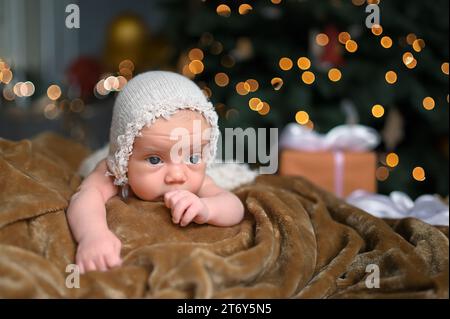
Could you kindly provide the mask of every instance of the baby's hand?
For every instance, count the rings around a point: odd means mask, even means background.
[[[169,192],[164,195],[164,202],[167,207],[172,209],[172,221],[177,224],[184,226],[188,225],[192,221],[201,224],[205,223],[208,220],[209,214],[207,206],[204,203],[201,198],[191,192],[184,190],[177,190]]]
[[[121,265],[120,253],[121,249],[121,241],[110,231],[109,230],[84,237],[79,243],[76,256],[76,263],[80,268],[80,273],[97,270],[104,271],[108,270],[110,268]]]

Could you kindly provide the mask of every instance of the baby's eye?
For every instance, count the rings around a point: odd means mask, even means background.
[[[197,164],[199,163],[201,158],[199,154],[194,154],[190,156],[189,159],[189,163],[193,164]]]
[[[156,156],[151,156],[146,159],[151,163],[149,164],[155,165],[160,164],[162,161],[160,157]]]

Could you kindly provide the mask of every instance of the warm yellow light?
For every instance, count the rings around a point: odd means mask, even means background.
[[[109,94],[109,91],[105,89],[105,80],[103,79],[97,83],[96,88],[97,93],[103,96]]]
[[[410,45],[414,44],[413,43],[417,38],[417,36],[413,33],[409,33],[406,38],[407,43]]]
[[[383,29],[381,25],[378,25],[376,24],[372,26],[371,30],[374,35],[378,36],[382,34],[383,33]]]
[[[435,100],[431,97],[427,97],[423,99],[423,103],[422,103],[424,108],[427,110],[431,110],[435,108]]]
[[[365,0],[352,0],[353,5],[358,6],[363,6],[361,5],[365,4]]]
[[[387,48],[391,48],[393,43],[392,39],[388,36],[385,36],[381,38],[380,42],[383,47],[384,48],[389,49]]]
[[[109,76],[109,77],[105,79],[104,84],[105,89],[108,91],[114,91],[118,90],[119,86],[119,82],[117,78],[114,76]]]
[[[307,112],[303,111],[298,111],[295,116],[296,122],[302,125],[304,125],[308,123],[309,119],[309,114]]]
[[[189,69],[194,75],[202,73],[204,69],[204,65],[203,65],[202,61],[198,60],[194,60],[189,63]]]
[[[310,72],[311,71],[307,71],[302,74],[302,81],[306,84],[310,85],[310,84],[314,83],[315,79],[315,77],[314,73]]]
[[[397,77],[398,79],[396,72],[392,71],[388,71],[385,76],[385,79],[387,83],[392,84],[396,83],[397,81]]]
[[[407,68],[412,69],[414,69],[417,65],[417,60],[415,59],[413,59],[412,62],[407,65],[406,64]]]
[[[26,81],[21,87],[21,92],[22,96],[27,97],[28,97],[32,96],[35,92],[35,87],[33,83],[29,81]]]
[[[276,77],[272,79],[271,82],[272,87],[277,91],[280,90],[283,85],[283,80],[280,78],[278,77]]]
[[[386,164],[390,167],[394,168],[395,167],[399,164],[399,156],[395,153],[389,153],[386,157]]]
[[[8,85],[13,78],[13,74],[12,74],[11,70],[4,68],[4,69],[0,71],[2,74],[2,82]]]
[[[425,170],[422,167],[418,166],[420,167],[415,167],[412,172],[412,175],[415,180],[420,181],[424,181],[426,178],[425,174]]]
[[[258,111],[259,114],[263,116],[267,115],[270,111],[270,105],[266,102],[261,103],[263,104],[261,109],[259,110]]]
[[[412,63],[415,59],[412,53],[410,52],[405,52],[402,59],[404,64],[407,66]]]
[[[270,1],[274,4],[279,4],[283,1],[281,0],[272,0]]]
[[[328,45],[329,41],[329,37],[325,34],[323,33],[319,33],[316,37],[316,43],[320,46],[324,46]]]
[[[121,91],[124,88],[128,81],[127,80],[124,76],[120,76],[120,74],[117,78],[118,82],[118,86],[117,91]]]
[[[135,68],[134,64],[131,60],[127,59],[122,61],[121,61],[119,65],[119,70],[126,69],[132,72],[133,72]]]
[[[251,98],[249,101],[249,106],[251,110],[256,111],[261,109],[263,105],[262,101],[258,98]]]
[[[302,70],[308,70],[311,66],[311,61],[306,57],[300,57],[297,61],[297,63],[298,67]]]
[[[444,74],[449,75],[449,64],[448,62],[444,62],[441,66],[441,69]]]
[[[216,9],[217,14],[223,17],[229,17],[231,14],[231,10],[229,6],[224,4],[220,4]]]
[[[255,111],[259,112],[260,111],[262,110],[266,102],[262,102],[262,101],[256,105]]]
[[[251,5],[244,3],[245,4],[241,4],[238,9],[239,13],[239,14],[243,15],[247,14],[253,9]]]
[[[13,87],[13,91],[16,96],[18,97],[22,97],[21,87],[23,83],[24,82],[17,82]]]
[[[310,120],[304,125],[305,129],[306,127],[307,129],[312,131],[314,128],[314,123]]]
[[[124,77],[128,81],[129,79],[130,81],[133,76],[133,74],[131,70],[127,68],[121,68],[119,71],[120,75]]]
[[[378,181],[384,181],[388,179],[389,175],[389,171],[386,167],[382,166],[376,169],[376,177]]]
[[[383,117],[385,111],[383,106],[382,106],[378,104],[372,107],[372,115],[377,118],[379,118]]]
[[[347,41],[349,41],[351,39],[351,35],[347,32],[341,32],[338,37],[340,43],[345,45]]]
[[[416,60],[411,52],[405,52],[403,55],[403,62],[407,68],[412,69],[416,67],[417,65],[417,60]]]
[[[57,85],[52,85],[48,87],[47,92],[48,97],[52,100],[56,100],[60,97],[62,92],[61,91],[60,87]]]
[[[336,68],[333,68],[329,70],[328,75],[329,79],[334,82],[338,82],[341,79],[342,75],[341,71],[340,70]]]
[[[183,75],[191,79],[192,79],[196,76],[189,70],[189,66],[190,65],[187,64],[183,65],[182,70],[183,71],[181,71]]]
[[[236,86],[236,90],[239,95],[247,95],[250,91],[250,87],[248,83],[244,82],[239,82]]]
[[[198,48],[194,48],[189,51],[188,56],[191,61],[196,60],[203,60],[204,56],[204,54],[202,50]]]
[[[356,52],[358,48],[358,44],[353,40],[350,40],[346,42],[345,47],[348,52],[352,53]]]
[[[417,39],[415,40],[414,41],[412,46],[413,48],[416,52],[421,52],[425,47],[425,41],[422,39]]]
[[[283,71],[287,71],[291,69],[293,65],[293,63],[291,59],[286,57],[284,57],[279,60],[279,66]]]
[[[229,79],[228,75],[222,72],[215,74],[215,82],[218,86],[223,87],[227,86],[229,83]]]
[[[259,84],[257,80],[253,79],[249,79],[245,82],[249,85],[250,89],[249,91],[252,92],[254,92],[258,90],[259,86]]]
[[[13,101],[15,99],[15,95],[13,91],[10,89],[6,87],[3,90],[3,96],[5,99],[5,100],[9,101]]]
[[[9,65],[1,59],[0,60],[0,71],[2,71],[4,69],[10,69]]]

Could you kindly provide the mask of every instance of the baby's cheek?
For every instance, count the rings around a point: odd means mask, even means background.
[[[129,176],[129,184],[135,195],[141,199],[150,201],[153,200],[159,196],[161,192],[160,187],[161,183],[156,176],[149,176],[149,174],[142,174],[140,175],[133,176],[130,178]]]
[[[196,193],[200,190],[205,178],[206,174],[204,168],[203,170],[199,170],[191,171],[188,177],[189,178],[192,189],[193,192]]]
[[[160,177],[158,177],[158,172],[153,172],[152,168],[147,165],[140,163],[130,163],[128,173],[128,178],[129,184],[135,195],[144,200],[152,200],[160,195],[159,192],[158,185],[161,185]]]

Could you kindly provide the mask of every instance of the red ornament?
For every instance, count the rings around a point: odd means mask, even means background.
[[[339,31],[334,25],[330,25],[325,28],[324,33],[328,36],[329,40],[328,44],[324,47],[322,53],[320,57],[320,61],[325,64],[330,64],[333,66],[342,66],[345,62],[343,58],[342,50],[342,46],[340,44],[338,39],[339,35]]]
[[[90,57],[82,56],[73,61],[67,70],[67,74],[69,85],[75,87],[79,92],[81,100],[87,101],[94,96],[93,90],[97,83],[102,73],[102,69],[101,65],[97,59]]]

